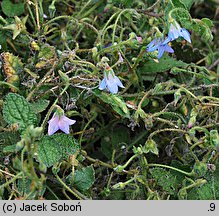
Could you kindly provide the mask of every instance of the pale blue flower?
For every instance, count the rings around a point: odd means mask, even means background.
[[[153,51],[158,50],[158,59],[160,59],[164,53],[164,52],[173,53],[174,53],[174,50],[167,44],[169,43],[164,43],[164,42],[163,38],[159,37],[161,38],[156,38],[149,43],[146,49],[149,52],[155,52]]]
[[[108,66],[106,70],[105,72],[104,70],[104,78],[101,82],[99,86],[99,89],[102,90],[106,88],[113,94],[117,94],[118,92],[118,87],[125,88],[117,76],[116,77],[112,69]]]
[[[163,42],[166,43],[167,43],[176,39],[180,37],[184,38],[184,39],[190,43],[191,43],[190,33],[184,28],[181,28],[179,24],[176,21],[172,24],[171,22],[169,31],[168,35],[168,38]]]
[[[72,120],[63,115],[61,115],[61,116],[56,113],[55,112],[51,120],[49,120],[48,133],[48,135],[52,135],[53,134],[59,130],[63,131],[64,133],[69,134],[69,126],[74,124],[77,121],[73,120]]]

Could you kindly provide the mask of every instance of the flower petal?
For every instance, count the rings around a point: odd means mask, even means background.
[[[107,80],[107,87],[109,91],[113,94],[119,93],[118,92],[118,87],[114,80],[115,79],[111,80]]]
[[[170,42],[171,41],[172,41],[171,37],[169,37],[169,34],[168,36],[162,43],[162,45],[164,45]]]
[[[159,44],[152,47],[148,48],[146,48],[147,52],[153,52],[158,49]]]
[[[124,88],[125,88],[120,80],[116,75],[114,79],[115,81],[115,82],[119,87]]]
[[[72,120],[63,115],[63,117],[62,115],[58,123],[58,125],[59,129],[63,131],[64,133],[69,134],[69,126],[75,123],[77,121],[73,120]]]
[[[178,30],[182,29],[181,28],[178,22],[175,21],[175,28]]]
[[[48,130],[48,135],[52,135],[53,134],[57,131],[59,130],[58,121],[59,123],[59,117],[58,116],[54,114],[52,118],[48,123],[49,123]]]
[[[168,32],[168,37],[171,38],[171,42],[172,41],[176,39],[181,36],[181,34],[180,29],[181,29],[179,25],[179,28],[176,28],[172,23],[170,26],[169,34]]]
[[[69,134],[69,125],[65,124],[64,124],[61,122],[59,122],[59,129],[64,132],[64,133]]]
[[[164,47],[164,50],[165,52],[174,53],[174,51],[167,43]]]
[[[182,37],[190,43],[191,43],[190,33],[185,29],[183,28],[182,27],[181,32]]]
[[[73,120],[63,115],[60,119],[60,121],[64,122],[66,124],[71,125],[75,124],[76,120]]]
[[[158,59],[160,59],[164,53],[164,46],[162,45],[163,46],[159,46],[158,49]]]
[[[147,49],[149,49],[156,45],[156,39],[154,39],[147,45]],[[150,52],[150,51],[149,50],[149,52]]]
[[[99,90],[102,90],[106,88],[106,79],[104,78],[101,82],[99,86]]]

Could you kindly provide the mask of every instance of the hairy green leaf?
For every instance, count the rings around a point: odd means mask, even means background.
[[[74,186],[81,191],[85,191],[89,189],[93,184],[95,180],[95,172],[93,168],[93,166],[87,166],[89,167],[85,167],[80,170],[76,170],[73,177],[71,173],[68,177],[67,177]]]
[[[15,4],[13,3],[9,0],[3,0],[1,4],[2,11],[3,11],[6,16],[11,17],[16,16],[20,16],[24,11],[24,2],[20,2]]]
[[[165,72],[169,70],[173,67],[183,67],[183,68],[189,65],[181,61],[177,61],[177,60],[168,56],[163,56],[159,61],[159,63],[155,62],[152,60],[150,60],[144,63],[143,67],[140,68],[139,71],[142,74],[152,73]]]
[[[169,171],[166,170],[161,168],[152,168],[154,169],[150,169],[150,172],[153,177],[155,180],[158,186],[162,187],[163,190],[167,192],[167,193],[171,195],[175,195],[176,193],[177,185],[177,181],[176,176],[175,176]]]
[[[183,4],[187,7],[188,11],[196,0],[181,0],[182,3],[183,1]]]
[[[49,104],[49,100],[40,99],[40,100],[37,101],[37,102],[30,104],[31,107],[34,112],[37,113],[43,112],[48,106]]]
[[[199,187],[196,187],[189,191],[188,195],[188,199],[191,200],[214,200],[214,199],[218,200],[219,198],[219,192],[218,194],[219,188],[219,164],[217,164],[215,168],[216,168],[214,172],[208,172],[205,177],[205,178],[207,181],[207,183]]]
[[[3,110],[3,114],[5,121],[9,124],[18,124],[20,132],[21,131],[22,131],[26,128],[31,125],[35,125],[37,122],[37,117],[33,110],[32,110],[30,105],[26,100],[24,97],[14,93],[9,93],[6,97],[4,103]]]
[[[64,134],[58,133],[60,134],[55,134],[51,136],[46,135],[39,141],[38,146],[38,156],[40,161],[48,167],[49,167],[55,164],[61,160],[62,160],[66,159],[69,155],[73,155],[77,151],[79,150],[79,145],[76,139],[66,134]]]
[[[175,7],[180,7],[186,9],[186,7],[183,1],[177,0],[171,0],[169,1],[173,3],[171,4]]]
[[[193,21],[191,25],[191,27],[194,31],[195,32],[199,34],[203,40],[207,42],[212,41],[213,37],[212,32],[211,34],[211,30],[208,26],[212,24],[207,21],[208,20],[203,20],[193,19]]]
[[[115,111],[120,115],[124,117],[129,118],[130,116],[130,114],[125,102],[124,101],[122,98],[116,95],[110,94],[105,93],[98,90],[94,90],[93,92],[95,96],[99,97],[101,100],[110,105],[114,110]]]

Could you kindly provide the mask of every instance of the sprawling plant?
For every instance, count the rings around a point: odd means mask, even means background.
[[[147,1],[101,0],[78,1],[74,0],[44,0],[22,1],[2,0],[0,12],[0,43],[1,47],[0,86],[0,199],[190,199],[219,199],[219,136],[218,132],[219,100],[218,82],[219,74],[218,12],[218,1],[211,0],[206,3],[202,1],[186,0]]]

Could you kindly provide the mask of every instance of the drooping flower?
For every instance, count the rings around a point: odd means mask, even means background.
[[[158,59],[160,59],[164,53],[164,52],[173,53],[174,53],[174,50],[167,44],[169,43],[164,43],[164,41],[162,37],[158,38],[156,38],[149,43],[146,49],[149,52],[155,52],[153,51],[158,50]]]
[[[163,42],[166,43],[167,43],[176,39],[180,37],[184,38],[184,39],[190,43],[191,43],[190,33],[184,28],[181,28],[179,24],[178,24],[175,20],[173,24],[172,22],[170,25],[169,33],[168,34],[168,38]]]
[[[53,134],[59,130],[63,131],[64,133],[69,134],[69,126],[74,124],[77,121],[73,120],[72,120],[65,116],[63,112],[61,116],[59,113],[54,113],[52,118],[51,119],[48,123],[49,123],[48,130],[48,135],[52,135]]]
[[[119,93],[118,92],[118,87],[125,88],[117,76],[116,77],[113,70],[107,63],[106,69],[104,71],[104,77],[99,86],[100,91],[101,90],[104,90],[106,88],[113,94]]]

